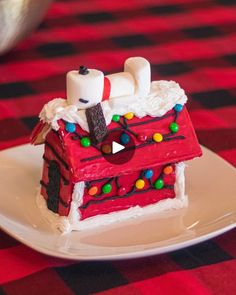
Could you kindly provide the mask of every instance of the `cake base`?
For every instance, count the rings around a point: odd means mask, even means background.
[[[68,216],[59,216],[58,214],[54,213],[47,208],[46,202],[42,195],[39,193],[36,200],[37,204],[40,209],[42,213],[49,222],[53,229],[57,229],[64,233],[68,233],[74,230],[80,231],[106,225],[125,220],[138,217],[156,213],[157,214],[166,210],[186,208],[188,204],[188,198],[185,194],[185,177],[184,175],[185,165],[182,161],[181,163],[176,164],[176,181],[174,187],[176,197],[172,199],[168,198],[160,201],[154,204],[149,205],[144,207],[136,206],[132,207],[128,209],[109,213],[108,214],[98,215],[86,219],[81,221],[80,218],[79,212],[77,209],[81,201],[77,193],[73,194],[72,204],[70,212]]]

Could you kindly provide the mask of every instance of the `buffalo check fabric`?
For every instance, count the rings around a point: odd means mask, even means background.
[[[236,167],[236,0],[144,0],[115,1],[97,0],[84,1],[72,0],[61,0],[53,3],[45,19],[39,28],[10,52],[0,57],[0,150],[28,142],[30,133],[37,121],[38,114],[43,105],[53,97],[65,97],[65,73],[81,64],[102,70],[106,73],[121,71],[124,60],[131,56],[142,56],[151,61],[153,80],[176,80],[185,90],[189,97],[188,108],[200,142],[221,156]],[[191,247],[164,255],[125,261],[87,262],[76,263],[45,256],[30,249],[0,231],[0,295],[47,294],[53,295],[94,294],[106,295],[121,294],[139,295],[162,294],[195,294],[199,295],[226,294],[236,294],[236,229],[219,237]]]

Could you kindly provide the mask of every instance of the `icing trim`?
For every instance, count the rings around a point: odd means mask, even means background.
[[[141,118],[147,115],[154,117],[160,117],[164,115],[177,104],[185,105],[187,99],[184,90],[180,88],[179,84],[173,81],[155,81],[151,83],[151,89],[148,95],[144,97],[139,97],[135,95],[128,97],[122,97],[106,100],[101,103],[102,108],[106,123],[108,126],[112,120],[112,116],[116,114],[123,115],[129,112],[133,112],[135,116]],[[57,98],[52,100],[45,105],[40,113],[40,119],[49,124],[54,130],[58,130],[59,128],[57,121],[61,119],[71,123],[79,124],[82,129],[88,132],[89,130],[85,114],[85,110],[78,110],[75,105],[69,105],[65,99]]]

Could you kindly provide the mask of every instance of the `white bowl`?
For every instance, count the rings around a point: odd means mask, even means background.
[[[42,19],[48,9],[49,5],[52,0],[0,0],[0,54],[2,54],[10,49],[14,46],[35,28],[39,23]]]

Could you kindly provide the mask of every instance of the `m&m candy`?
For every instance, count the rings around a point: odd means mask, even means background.
[[[174,108],[175,111],[177,112],[181,112],[183,109],[183,105],[179,104],[176,104]]]
[[[112,150],[112,148],[110,144],[104,144],[104,146],[103,144],[101,148],[103,153],[106,154],[111,154]]]
[[[91,144],[91,142],[89,138],[88,137],[84,137],[82,138],[81,138],[80,142],[83,147],[89,147]]]
[[[135,183],[135,187],[138,189],[143,189],[145,185],[145,181],[142,179],[138,179]]]
[[[76,131],[76,125],[73,123],[67,122],[65,128],[67,132],[72,133]]]
[[[105,194],[107,194],[111,192],[112,188],[112,187],[110,183],[106,183],[108,184],[104,184],[102,187],[102,192]]]
[[[88,194],[92,196],[96,195],[98,191],[98,187],[97,186],[93,186],[89,188],[88,193]]]
[[[139,141],[144,142],[146,141],[148,137],[147,136],[146,134],[142,133],[140,135],[139,133],[137,137]]]
[[[176,122],[172,122],[169,126],[171,132],[173,133],[177,133],[179,129],[179,127],[177,123]]]
[[[125,195],[126,194],[126,190],[125,187],[119,187],[118,191],[118,195],[121,196]]]
[[[164,183],[162,179],[157,179],[154,184],[154,187],[159,190],[160,188],[161,190],[164,186]]]
[[[125,144],[124,145],[128,144],[130,140],[130,136],[126,133],[122,133],[120,137],[120,140],[121,144]]]
[[[120,120],[120,115],[115,115],[117,114],[113,115],[112,120],[112,121],[117,122]]]
[[[163,173],[166,175],[168,175],[172,173],[173,171],[173,167],[169,165],[167,166],[163,169]]]
[[[123,116],[128,120],[129,120],[133,119],[134,115],[134,113],[132,112],[128,112],[130,113],[127,113]]]
[[[153,136],[153,140],[156,142],[162,142],[163,141],[163,137],[162,134],[158,133],[154,133]]]
[[[153,170],[149,169],[147,169],[146,171],[145,169],[144,176],[145,178],[150,179],[153,175]]]

